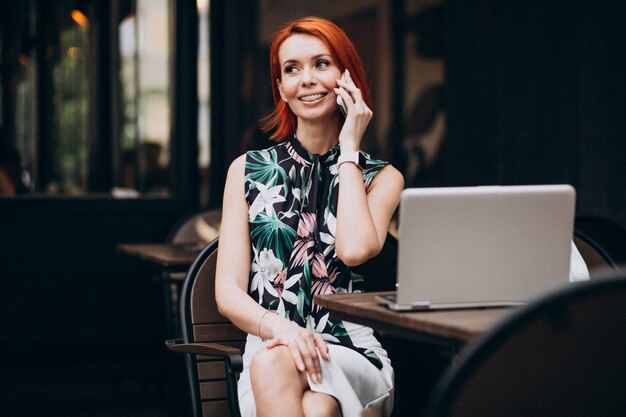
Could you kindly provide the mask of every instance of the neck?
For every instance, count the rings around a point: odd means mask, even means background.
[[[296,136],[305,149],[311,153],[316,154],[323,155],[334,146],[338,143],[338,138],[340,130],[340,126],[337,120],[311,123],[298,118],[298,123],[296,131]]]

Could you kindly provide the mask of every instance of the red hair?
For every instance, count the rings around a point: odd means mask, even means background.
[[[270,75],[272,82],[272,90],[275,106],[274,111],[263,120],[261,128],[265,132],[276,129],[269,139],[277,141],[282,141],[291,137],[296,131],[296,117],[287,104],[281,99],[276,80],[281,79],[281,71],[279,59],[279,49],[286,39],[295,34],[305,34],[314,36],[320,39],[327,47],[333,60],[342,72],[347,68],[355,84],[360,90],[364,101],[368,107],[372,108],[371,92],[367,83],[364,69],[359,56],[353,44],[343,30],[330,21],[317,17],[309,16],[289,23],[275,34],[270,49]]]

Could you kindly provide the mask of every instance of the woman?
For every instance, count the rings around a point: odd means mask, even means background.
[[[236,159],[229,169],[225,189],[216,282],[216,297],[220,312],[248,334],[244,355],[244,370],[240,377],[238,389],[242,416],[359,416],[363,407],[388,416],[392,406],[393,372],[389,359],[369,328],[345,322],[329,320],[329,313],[314,303],[314,294],[362,291],[364,279],[351,273],[349,267],[361,264],[380,252],[403,185],[402,176],[396,169],[359,151],[362,137],[372,116],[371,98],[360,59],[346,34],[331,22],[315,17],[307,17],[288,24],[275,35],[270,52],[270,63],[275,106],[264,127],[279,144],[266,150],[249,152]],[[345,118],[338,108],[337,96],[345,103]]]

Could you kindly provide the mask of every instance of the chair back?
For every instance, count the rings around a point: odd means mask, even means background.
[[[398,243],[396,238],[388,232],[384,245],[380,253],[363,264],[352,268],[353,272],[365,277],[365,292],[382,291],[392,291],[396,289],[397,269],[397,249]]]
[[[586,215],[588,216],[577,216],[575,220],[574,235],[574,242],[586,263],[592,278],[596,275],[601,275],[610,270],[618,271],[626,269],[626,230],[620,225],[613,221],[603,217]]]
[[[221,219],[221,209],[197,210],[181,218],[170,230],[166,239],[166,243],[179,244],[191,244],[200,248],[217,238],[219,234]],[[181,283],[186,277],[186,273],[172,272],[162,277],[164,280],[169,282],[171,287],[170,291],[172,299],[172,303],[176,306]]]
[[[459,361],[448,370],[434,391],[426,416],[486,416],[490,415],[523,416],[595,416],[626,415],[626,356],[622,353],[626,342],[626,274],[568,285],[516,311],[500,325],[464,351]]]
[[[243,351],[245,343],[246,334],[237,328],[219,313],[215,299],[215,276],[218,242],[215,238],[198,256],[188,271],[181,293],[181,329],[184,343],[217,343],[224,345],[231,346]],[[222,416],[230,416],[228,403],[229,392],[225,378],[225,371],[224,360],[204,356],[186,355],[189,386],[191,392],[195,417]]]
[[[180,219],[171,229],[166,239],[167,243],[208,243],[218,237],[221,220],[221,209],[210,209],[197,211],[187,215]]]

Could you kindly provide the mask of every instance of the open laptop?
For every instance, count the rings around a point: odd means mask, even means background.
[[[508,306],[525,303],[545,289],[568,281],[575,206],[575,191],[570,185],[535,185],[531,186],[492,186],[404,189],[400,203],[397,293],[393,296],[380,298],[388,307],[397,311],[481,307]]]

